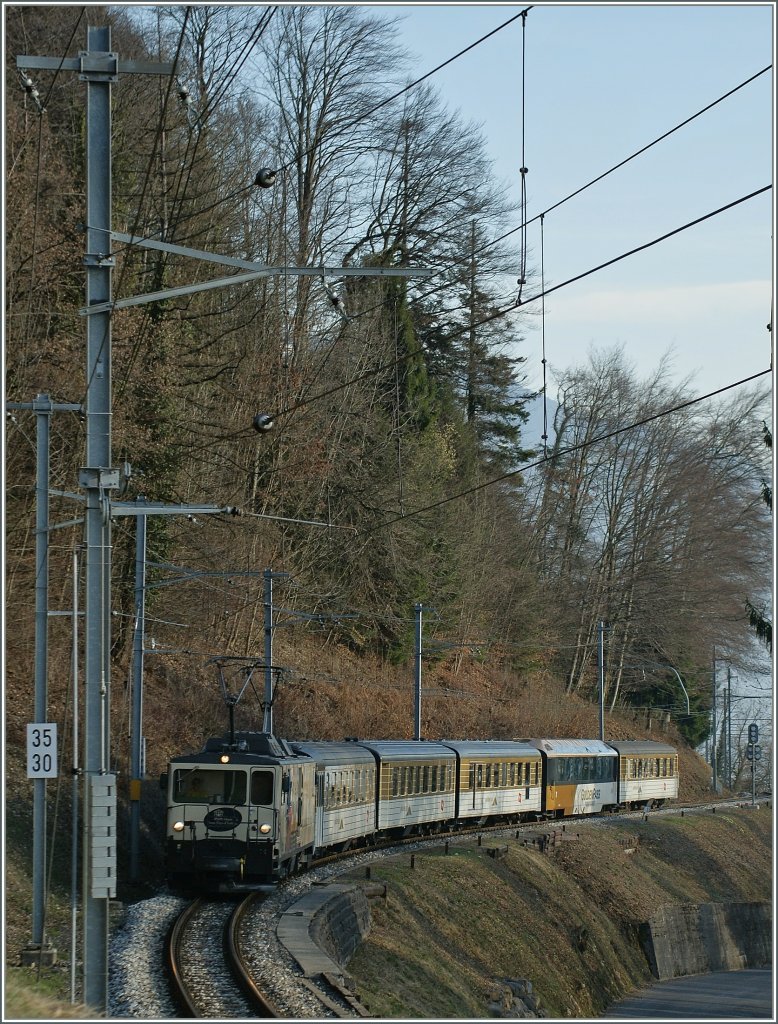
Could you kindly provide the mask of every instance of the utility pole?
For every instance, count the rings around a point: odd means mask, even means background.
[[[81,411],[81,405],[52,403],[49,394],[39,393],[33,403],[7,403],[6,408],[10,410],[30,410],[36,412],[36,473],[35,588],[34,723],[46,724],[48,716],[47,682],[48,678],[49,496],[50,466],[50,417],[53,412],[66,411]],[[45,872],[47,831],[46,778],[33,778],[33,847],[32,870],[33,885],[32,934],[31,942],[22,952],[22,963],[26,965],[37,963],[51,967],[56,961],[56,951],[48,942],[45,933]]]
[[[598,621],[598,668],[599,690],[599,740],[604,742],[605,736],[604,711],[605,686],[604,639],[605,624],[603,620]]]
[[[731,704],[732,700],[731,687],[731,667],[729,664],[727,667],[727,785],[731,790],[732,784],[732,747],[731,724]]]
[[[130,882],[139,882],[139,861],[140,803],[143,772],[141,766],[143,687],[143,664],[145,621],[146,552],[147,515],[139,514],[136,521],[135,596],[135,617],[133,639],[133,657],[131,735],[131,756],[129,790],[130,804]],[[139,495],[138,502],[146,499]]]
[[[717,688],[716,665],[716,653],[714,644],[712,663],[712,724],[711,757],[712,783],[714,794],[718,794],[717,761],[716,751],[717,739]]]
[[[415,620],[415,653],[414,658],[415,666],[414,731],[414,739],[421,740],[421,688],[422,666],[422,613],[424,609],[422,603],[418,603],[414,606]]]
[[[75,70],[86,84],[86,307],[105,307],[87,319],[86,416],[87,420],[86,467],[80,471],[80,482],[86,493],[86,549],[84,773],[86,781],[83,854],[84,876],[83,1001],[97,1009],[107,1009],[108,983],[108,901],[116,892],[115,778],[110,771],[110,597],[111,539],[109,493],[119,486],[119,471],[111,468],[111,274],[114,261],[111,255],[111,86],[121,73],[172,74],[173,65],[142,62],[120,62],[111,49],[110,28],[90,26],[87,31],[87,49],[76,58],[20,56],[15,60],[20,69]]]
[[[266,568],[263,575],[264,579],[264,700],[263,731],[272,735],[273,729],[273,701],[274,697],[273,678],[273,578],[287,578],[289,573],[274,573],[270,568]]]

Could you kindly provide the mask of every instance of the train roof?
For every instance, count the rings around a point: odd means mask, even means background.
[[[294,752],[287,741],[270,733],[253,731],[232,733],[232,738],[227,736],[209,738],[202,749],[206,752],[215,752],[232,751],[243,753],[259,754],[276,757],[283,757],[294,756]]]
[[[221,755],[225,753],[229,754],[231,764],[268,764],[286,760],[300,760],[308,755],[295,751],[287,741],[269,733],[257,732],[237,732],[232,736],[210,737],[199,752],[171,757],[170,762],[190,764],[196,763],[211,764],[219,764]]]
[[[453,759],[455,755],[452,749],[439,742],[420,740],[361,740],[360,743],[363,747],[377,755],[381,761],[407,761],[431,758],[440,759]]]
[[[562,756],[563,755],[615,755],[616,751],[603,741],[590,739],[532,739],[525,741],[536,746],[546,754]]]
[[[169,759],[169,766],[192,766],[197,765],[218,768],[229,768],[253,766],[258,767],[286,764],[312,763],[313,759],[302,753],[278,756],[250,753],[252,752],[229,751],[229,762],[225,763],[221,762],[221,753],[213,751],[202,751],[198,753],[174,756]]]
[[[321,765],[330,765],[345,764],[349,765],[362,764],[375,764],[375,756],[360,743],[353,741],[303,741],[292,741],[293,749],[313,757]]]
[[[507,757],[536,758],[540,757],[540,751],[528,741],[478,740],[450,741],[445,739],[442,744],[455,750],[461,757],[490,756]]]
[[[677,754],[677,749],[669,744],[661,742],[644,740],[608,740],[609,745],[615,748],[620,754],[627,755],[635,755],[642,754],[650,756],[673,754]]]

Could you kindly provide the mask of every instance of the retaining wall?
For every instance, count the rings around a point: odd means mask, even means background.
[[[653,973],[660,981],[680,976],[762,967],[772,961],[772,907],[770,903],[707,903],[671,905],[660,908],[641,929],[641,939]]]
[[[336,892],[332,896],[313,917],[309,930],[312,941],[340,966],[345,967],[370,929],[371,920],[367,897],[363,889],[355,886],[345,891]]]

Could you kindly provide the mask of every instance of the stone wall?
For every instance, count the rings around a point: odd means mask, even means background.
[[[334,895],[314,917],[311,923],[309,933],[313,942],[341,967],[345,967],[370,929],[370,913],[367,896],[362,888],[356,887]]]
[[[653,973],[660,981],[687,975],[762,967],[772,961],[772,908],[770,903],[706,903],[663,906],[642,928],[641,939]]]

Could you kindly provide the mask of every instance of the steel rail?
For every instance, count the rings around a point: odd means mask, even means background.
[[[179,950],[182,937],[190,921],[204,901],[202,897],[198,897],[189,904],[177,917],[169,929],[165,944],[165,960],[171,987],[171,997],[179,1012],[179,1017],[192,1019],[201,1017],[190,991],[183,978],[180,965]]]
[[[224,942],[225,958],[236,982],[256,1012],[256,1016],[263,1019],[280,1018],[285,1016],[256,985],[251,975],[250,970],[242,954],[239,933],[241,924],[246,914],[260,897],[259,893],[252,893],[238,904],[229,919],[224,932]]]

